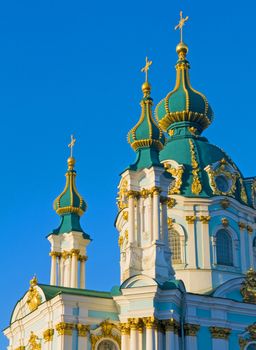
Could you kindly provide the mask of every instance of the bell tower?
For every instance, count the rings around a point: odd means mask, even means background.
[[[148,276],[162,283],[171,279],[175,276],[171,264],[171,252],[168,243],[167,210],[168,204],[168,189],[172,179],[171,175],[165,171],[164,167],[159,160],[159,152],[163,147],[165,143],[165,138],[161,130],[157,125],[152,116],[152,107],[153,101],[150,95],[151,91],[151,87],[148,81],[148,70],[152,62],[146,59],[146,65],[142,70],[146,75],[146,79],[142,86],[143,97],[141,101],[141,115],[139,121],[128,134],[128,142],[136,153],[136,159],[135,163],[131,165],[122,173],[119,187],[118,202],[119,212],[116,221],[116,226],[119,232],[120,259],[121,275],[121,282],[132,276],[140,274]]]
[[[85,288],[85,264],[87,259],[86,248],[90,241],[89,235],[84,232],[80,224],[80,218],[86,210],[87,205],[77,190],[75,182],[76,172],[74,169],[75,163],[75,159],[73,156],[73,148],[75,141],[72,135],[70,146],[71,150],[71,154],[67,161],[68,167],[66,174],[66,182],[64,190],[54,201],[54,208],[56,212],[61,218],[60,226],[49,234],[48,239],[51,244],[51,250],[50,254],[51,258],[51,271],[50,284],[55,285],[76,288]]]

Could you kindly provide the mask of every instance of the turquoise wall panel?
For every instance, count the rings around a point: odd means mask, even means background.
[[[112,312],[98,311],[92,310],[88,310],[88,317],[97,318],[108,319],[115,320],[119,320],[118,315],[117,313]]]
[[[200,350],[204,350],[202,349],[209,350],[213,350],[212,347],[212,340],[211,335],[209,331],[208,327],[200,327],[200,329],[197,336],[198,348]],[[213,349],[216,350],[218,349]]]

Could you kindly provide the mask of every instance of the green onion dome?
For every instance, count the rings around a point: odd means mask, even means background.
[[[150,95],[151,88],[149,83],[145,82],[142,86],[142,90],[144,94],[144,96],[140,104],[142,109],[140,118],[137,124],[132,128],[128,134],[128,141],[132,148],[136,151],[141,148],[153,147],[159,150],[163,149],[165,142],[165,137],[162,131],[159,127],[155,121],[152,116],[152,109],[153,101]]]
[[[55,200],[53,205],[56,212],[61,218],[61,223],[58,229],[53,231],[54,234],[67,233],[73,231],[83,232],[83,231],[80,225],[80,218],[86,210],[87,206],[84,200],[77,190],[75,182],[76,175],[76,171],[74,169],[75,164],[75,160],[73,157],[69,157],[67,161],[68,165],[68,170],[65,175],[66,177],[66,182],[65,187],[63,191]]]
[[[176,65],[176,83],[174,89],[170,92],[167,95],[164,99],[160,101],[156,107],[155,115],[160,127],[165,131],[172,135],[177,132],[176,127],[179,127],[179,123],[186,123],[186,126],[195,128],[199,134],[212,123],[213,116],[213,112],[205,96],[191,87],[189,76],[189,70],[190,66],[188,61],[186,59],[186,55],[188,51],[188,47],[182,42],[177,45],[176,50],[178,54],[178,61]]]
[[[150,84],[147,81],[142,84],[143,98],[140,103],[141,107],[141,114],[140,118],[138,122],[129,132],[127,138],[128,142],[136,153],[137,157],[135,164],[130,167],[135,168],[149,167],[153,165],[161,165],[159,161],[159,151],[162,150],[165,144],[165,137],[162,131],[157,124],[152,115],[152,109],[153,101],[150,96],[151,88]]]

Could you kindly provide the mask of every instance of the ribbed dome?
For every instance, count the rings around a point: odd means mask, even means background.
[[[137,124],[132,128],[128,134],[128,141],[133,149],[136,151],[141,148],[145,148],[152,147],[156,148],[161,151],[165,143],[165,137],[162,131],[154,120],[152,116],[152,110],[153,101],[150,95],[150,89],[151,91],[150,85],[147,81],[142,85],[142,89],[144,96],[140,104],[142,109],[140,118]]]
[[[179,58],[176,67],[176,83],[174,89],[170,92],[167,95],[164,99],[160,101],[156,107],[155,114],[161,128],[169,133],[173,135],[176,123],[183,122],[189,122],[188,127],[192,127],[196,129],[199,134],[206,128],[207,128],[212,121],[213,117],[213,112],[205,96],[200,92],[192,88],[189,77],[189,70],[190,66],[188,61],[186,60],[186,56],[188,49],[184,43],[180,43],[176,49]]]
[[[80,216],[85,212],[86,208],[86,203],[78,192],[75,183],[76,171],[74,170],[75,160],[72,156],[68,160],[68,170],[66,174],[66,184],[64,189],[62,193],[55,199],[54,204],[54,208],[59,215],[69,214],[70,213],[74,213]]]

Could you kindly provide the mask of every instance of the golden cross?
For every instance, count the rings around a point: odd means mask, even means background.
[[[184,12],[180,11],[180,20],[178,24],[178,25],[175,26],[175,30],[180,29],[180,42],[183,42],[183,27],[185,24],[185,23],[189,18],[188,16],[184,18],[183,17],[183,13]]]
[[[71,141],[69,145],[68,146],[70,149],[70,157],[73,157],[73,148],[75,144],[76,140],[72,134],[71,137]]]
[[[141,72],[145,72],[145,81],[148,82],[148,72],[149,68],[152,64],[152,61],[150,61],[149,62],[148,57],[146,57],[146,62],[145,66],[141,69]]]

